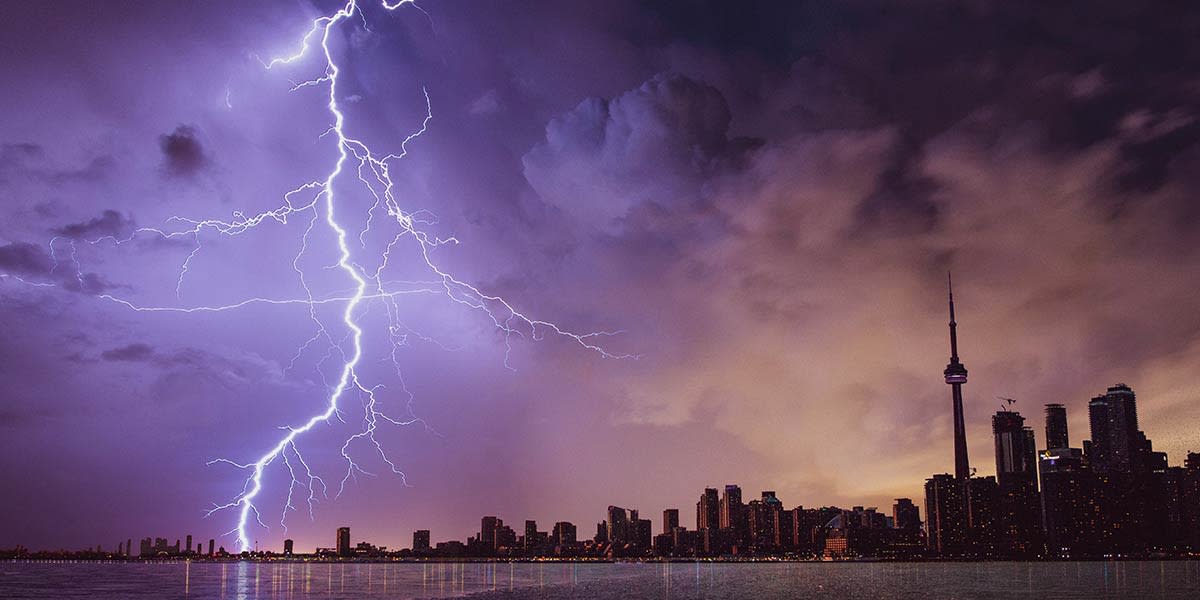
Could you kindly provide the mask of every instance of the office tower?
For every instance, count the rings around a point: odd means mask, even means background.
[[[921,525],[919,508],[908,498],[897,498],[893,506],[893,528],[908,531],[914,531],[919,530]]]
[[[1076,558],[1086,557],[1095,553],[1102,508],[1099,497],[1099,478],[1086,467],[1082,450],[1075,448],[1046,449],[1039,454],[1039,468],[1041,483],[1042,528],[1045,533],[1047,552],[1051,557]]]
[[[190,554],[192,550],[192,535],[186,535],[186,548],[185,552]]]
[[[995,446],[997,479],[1001,490],[1005,492],[1030,487],[1036,487],[1036,451],[1033,431],[1024,425],[1024,418],[1017,412],[1002,410],[993,415],[992,422]]]
[[[498,518],[494,516],[484,516],[481,520],[481,527],[479,541],[483,547],[494,550],[496,547],[496,531],[502,525],[502,521]]]
[[[1133,470],[1133,455],[1140,437],[1138,428],[1135,393],[1124,383],[1109,387],[1105,395],[1095,397],[1089,403],[1089,420],[1093,455],[1088,457],[1092,467],[1099,472],[1129,472]]]
[[[350,538],[350,527],[341,527],[337,529],[336,542],[336,551],[338,555],[344,557],[351,556],[353,552],[352,553]]]
[[[294,541],[291,539],[284,539],[283,554],[286,556],[291,556],[294,552]]]
[[[413,534],[412,548],[414,552],[426,552],[431,549],[430,538],[430,530],[416,530]]]
[[[1066,411],[1065,407],[1061,404],[1047,404],[1045,407],[1045,421],[1046,449],[1069,448],[1069,440]]]
[[[663,513],[663,533],[670,534],[674,529],[679,527],[679,509],[666,509]]]
[[[127,538],[125,545],[125,557],[132,557],[132,538]]]
[[[608,531],[607,520],[603,520],[597,524],[597,528],[596,533],[593,539],[597,544],[603,544],[608,542]]]
[[[1037,456],[1033,430],[1024,426],[1024,419],[1018,412],[1002,410],[993,415],[992,422],[995,448],[997,480],[998,485],[995,521],[999,536],[996,549],[1000,555],[1015,557],[1032,557],[1040,548],[1041,510],[1037,482]],[[1047,428],[1050,428],[1051,413],[1047,411]]]
[[[963,480],[948,474],[937,474],[926,480],[925,489],[926,537],[929,550],[938,556],[947,557],[960,557],[968,555],[968,527],[966,489]]]
[[[524,549],[531,549],[536,547],[538,542],[538,534],[536,520],[526,520],[524,530]]]
[[[795,512],[790,510],[775,510],[772,515],[773,519],[773,530],[774,538],[773,543],[776,548],[786,550],[790,550],[794,548],[795,544],[794,532],[795,528],[794,524]]]
[[[210,539],[208,543],[208,555],[211,556],[215,555],[215,539]]]
[[[963,409],[962,386],[967,380],[967,368],[960,362],[958,354],[956,323],[952,290],[952,283],[948,275],[951,356],[950,361],[944,371],[945,382],[952,386],[952,396],[954,431],[955,477],[961,480],[967,479],[971,474],[968,457]]]
[[[697,503],[696,530],[715,529],[720,527],[720,508],[719,493],[717,489],[713,488],[706,488]]]
[[[629,511],[621,507],[609,505],[607,512],[607,533],[606,537],[607,541],[614,545],[621,544],[627,544],[632,541],[633,533],[631,530],[634,526],[630,524],[634,519],[630,517]]]
[[[719,526],[724,529],[734,529],[740,521],[743,506],[740,487],[734,484],[730,484],[725,486],[723,495],[720,501],[720,507]]]
[[[553,540],[556,545],[565,546],[572,545],[577,542],[577,535],[576,528],[571,522],[557,522],[554,527],[553,532]]]

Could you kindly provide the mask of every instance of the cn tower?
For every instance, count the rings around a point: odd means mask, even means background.
[[[950,317],[949,321],[951,353],[950,361],[944,371],[945,382],[952,386],[954,425],[955,477],[960,480],[967,480],[970,476],[970,470],[966,440],[965,427],[963,409],[962,386],[967,380],[967,369],[959,360],[957,344],[957,337],[951,276],[948,272],[949,309]]]

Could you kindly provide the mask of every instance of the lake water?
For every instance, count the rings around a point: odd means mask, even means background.
[[[392,599],[470,597],[474,598],[615,599],[868,598],[895,599],[937,598],[952,599],[995,598],[1065,599],[1076,598],[1200,598],[1200,561],[1130,562],[1012,563],[642,563],[600,564],[544,563],[415,564],[321,563],[88,563],[0,562],[0,599],[77,599],[219,599],[242,600],[277,599]]]

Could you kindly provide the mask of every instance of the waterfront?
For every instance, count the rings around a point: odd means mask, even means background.
[[[90,563],[18,562],[0,563],[0,597],[9,599],[88,598],[137,599],[181,598],[246,600],[323,598],[328,599],[376,598],[392,600],[451,597],[568,599],[585,598],[731,599],[736,598],[962,598],[1195,598],[1200,592],[1200,561],[1096,562],[892,563],[505,563],[433,563],[167,562]]]

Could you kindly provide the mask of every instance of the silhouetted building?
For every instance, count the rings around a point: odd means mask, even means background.
[[[502,525],[502,521],[498,517],[492,516],[484,516],[481,520],[481,526],[480,535],[478,539],[480,544],[485,548],[491,549],[493,551],[497,548],[496,537],[496,531]]]
[[[719,491],[714,488],[706,488],[697,503],[696,514],[696,530],[715,529],[720,527],[720,508]]]
[[[1046,448],[1049,449],[1066,448],[1070,447],[1069,440],[1066,409],[1062,404],[1047,404],[1045,407],[1045,420]]]
[[[293,555],[294,551],[294,541],[291,539],[284,539],[283,552],[284,556],[289,556]]]
[[[996,524],[998,530],[997,551],[999,555],[1009,557],[1032,557],[1039,553],[1041,546],[1041,511],[1037,480],[1037,456],[1033,431],[1024,425],[1024,418],[1017,412],[1003,410],[996,413],[992,419],[995,447],[998,490]]]
[[[926,480],[925,493],[926,536],[928,549],[936,555],[946,557],[963,557],[969,555],[968,519],[965,481],[948,474],[938,474]]]
[[[663,532],[668,534],[674,530],[674,529],[679,527],[679,509],[665,509],[663,513]]]
[[[350,534],[350,527],[341,527],[337,529],[336,542],[336,551],[339,556],[346,557],[354,555],[351,545]]]
[[[899,530],[910,531],[919,531],[921,527],[920,514],[919,508],[908,498],[897,498],[893,506],[893,527]]]
[[[428,552],[431,548],[431,541],[430,530],[416,530],[413,534],[412,548],[414,552]]]
[[[577,540],[577,535],[576,528],[571,522],[557,522],[554,527],[552,535],[555,544],[561,546],[567,546],[576,544]]]
[[[193,540],[192,535],[186,535],[186,546],[185,553],[190,554],[192,551],[192,544]]]

